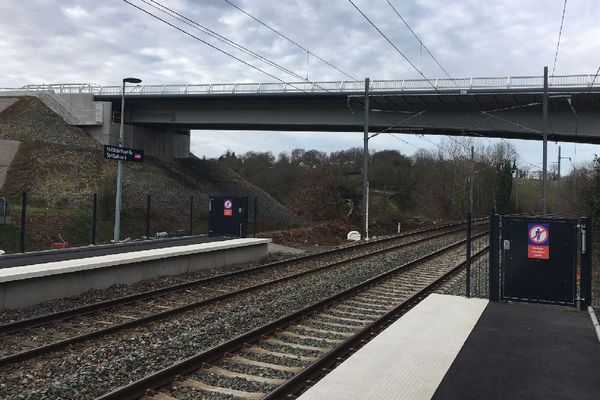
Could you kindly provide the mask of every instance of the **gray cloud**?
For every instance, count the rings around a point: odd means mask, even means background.
[[[268,81],[272,79],[157,21],[119,0],[90,1],[80,0],[3,0],[0,4],[0,86],[11,87],[40,82],[94,82],[102,84],[118,84],[123,76],[138,75],[148,84]],[[409,2],[393,0],[394,4],[453,77],[539,75],[544,65],[552,67],[563,0],[455,0],[417,0]],[[388,79],[417,78],[417,74],[345,0],[292,0],[275,2],[271,0],[236,0],[237,4],[357,78]],[[271,59],[302,76],[306,74],[306,54],[300,49],[269,31],[221,0],[161,0],[164,4]],[[557,69],[558,74],[594,73],[600,63],[600,2],[593,0],[579,0],[568,3]],[[428,77],[444,77],[443,73],[423,51],[422,59],[419,45],[384,0],[356,0],[358,4],[369,16]],[[292,143],[297,147],[316,147],[329,150],[361,145],[359,134],[257,134],[261,138],[261,148],[285,149]],[[223,133],[200,132],[194,135],[193,148],[196,153],[213,156],[227,149],[229,142]],[[337,71],[311,57],[309,63],[309,79],[320,80],[348,79]],[[375,146],[398,148],[410,155],[415,148],[386,136],[375,141]],[[232,53],[287,81],[295,79],[229,48]],[[177,21],[169,20],[213,44],[226,49],[224,45]],[[519,143],[519,150],[535,159],[535,142]],[[433,146],[414,136],[408,140],[421,147]],[[582,154],[589,158],[592,150],[582,145]],[[141,7],[150,9],[139,0],[130,0]],[[251,133],[238,133],[228,135],[237,138]]]

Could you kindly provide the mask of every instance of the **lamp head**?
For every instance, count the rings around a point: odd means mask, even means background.
[[[123,79],[123,82],[137,84],[141,83],[142,81],[141,79],[132,77],[128,77]]]

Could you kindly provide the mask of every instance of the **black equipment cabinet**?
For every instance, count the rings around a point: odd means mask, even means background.
[[[210,196],[209,201],[208,226],[208,232],[209,236],[231,236],[243,238],[247,237],[248,221],[248,197],[216,196]]]

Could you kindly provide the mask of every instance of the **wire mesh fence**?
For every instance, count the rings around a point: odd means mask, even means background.
[[[470,243],[471,249],[470,254],[471,254],[469,270],[469,275],[470,279],[467,280],[467,266],[462,268],[437,291],[446,294],[484,298],[488,298],[489,292],[489,260],[488,256],[489,234],[487,233],[490,223],[486,221],[479,225],[472,224],[472,229]],[[467,244],[465,244],[464,251],[464,260],[467,261]]]
[[[592,306],[600,308],[600,221],[595,220],[593,224],[592,243],[592,269],[591,274],[592,282],[591,287],[592,285]]]
[[[114,239],[114,197],[91,193],[89,195],[69,196],[68,201],[49,201],[39,195],[20,194],[0,198],[0,207],[3,211],[0,221],[0,250],[10,253],[109,243]],[[208,218],[207,197],[195,197],[181,198],[176,200],[154,194],[134,197],[122,202],[120,240],[136,240],[159,237],[172,237],[206,233],[208,229]]]

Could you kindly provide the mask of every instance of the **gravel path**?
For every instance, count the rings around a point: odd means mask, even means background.
[[[190,311],[175,318],[117,334],[95,341],[73,346],[69,349],[0,370],[0,398],[23,399],[55,399],[60,398],[91,399],[118,387],[220,343],[230,338],[306,306],[385,271],[463,238],[463,234],[457,234],[415,246],[409,251],[387,254],[336,268],[325,273],[293,281],[256,294],[245,295],[236,300],[221,303],[205,309]]]

